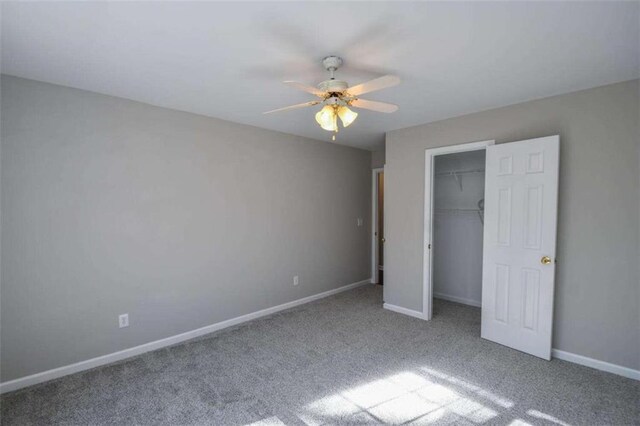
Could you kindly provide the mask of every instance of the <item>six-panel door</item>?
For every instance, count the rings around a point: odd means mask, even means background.
[[[481,336],[487,339],[550,360],[553,313],[558,181],[559,151],[559,136],[551,136],[536,139],[496,145],[487,147],[485,194],[485,218],[483,260],[482,315]]]

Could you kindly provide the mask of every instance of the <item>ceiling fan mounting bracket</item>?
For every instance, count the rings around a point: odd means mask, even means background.
[[[327,71],[332,72],[332,73],[338,69],[342,64],[343,62],[342,58],[335,56],[326,56],[322,61],[323,65]]]
[[[343,63],[342,58],[335,56],[326,56],[322,61],[323,65],[330,73],[330,79],[322,82],[317,86],[321,91],[326,92],[329,96],[340,95],[346,92],[347,88],[349,87],[347,82],[335,79],[334,73]]]

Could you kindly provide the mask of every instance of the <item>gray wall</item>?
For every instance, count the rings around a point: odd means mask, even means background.
[[[370,278],[369,229],[371,180],[370,152],[312,140],[45,83],[3,76],[1,88],[2,143],[1,176],[2,189],[1,377],[5,381],[141,344]],[[119,329],[117,318],[122,313],[130,314],[130,328]],[[300,286],[292,286],[292,276],[300,275]],[[365,218],[363,227],[357,227],[357,217]]]
[[[421,311],[424,174],[424,150],[428,148],[492,139],[501,143],[557,134],[561,137],[558,239],[553,347],[562,350],[636,369],[640,368],[640,303],[639,250],[640,231],[639,148],[640,144],[639,117],[639,81],[635,80],[478,113],[387,133],[386,145],[386,246],[384,295],[386,303]]]
[[[372,169],[385,167],[384,166],[385,162],[385,151],[383,150],[378,150],[380,151],[375,151],[371,152],[371,167]]]

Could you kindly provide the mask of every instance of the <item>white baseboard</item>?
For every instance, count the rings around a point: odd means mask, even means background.
[[[552,349],[552,357],[603,371],[611,373],[632,379],[640,380],[640,371],[626,367],[572,353],[556,349]],[[383,304],[384,309],[411,316],[420,319],[425,319],[421,312],[386,303]],[[457,302],[460,300],[446,299]],[[445,299],[447,297],[439,297]]]
[[[481,302],[480,302],[470,299],[454,296],[441,293],[434,293],[432,297],[463,304],[477,307],[481,307]]]
[[[626,367],[602,361],[576,354],[556,349],[552,349],[552,357],[574,363],[600,370],[640,381],[640,370],[636,370]]]
[[[251,313],[203,327],[190,331],[130,348],[109,354],[42,372],[5,382],[0,384],[0,394],[12,391],[75,373],[115,362],[165,347],[173,345],[207,334],[294,307],[352,289],[370,283],[370,278],[334,289],[276,306]]]
[[[383,308],[388,310],[406,315],[421,319],[424,319],[424,316],[422,312],[409,309],[387,303],[383,303]]]

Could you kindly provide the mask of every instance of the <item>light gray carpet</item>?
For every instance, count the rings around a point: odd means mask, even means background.
[[[381,309],[382,288],[366,286],[179,345],[2,396],[2,424],[175,424],[373,424],[378,422],[424,424],[542,424],[619,425],[640,423],[640,382],[561,361],[547,362],[480,339],[480,309],[436,300],[434,320],[426,322]]]

